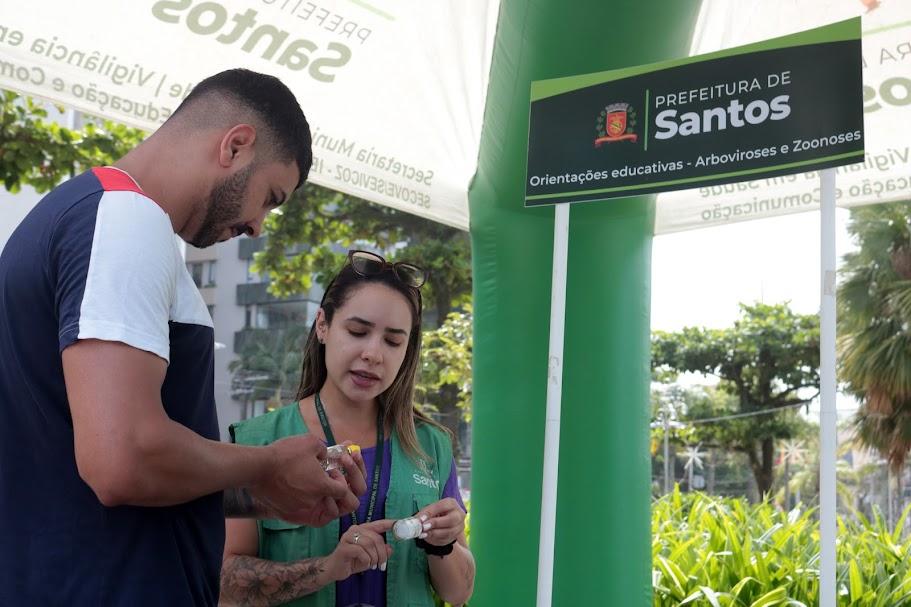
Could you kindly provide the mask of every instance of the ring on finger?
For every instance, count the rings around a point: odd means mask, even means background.
[[[357,545],[361,536],[360,532],[355,532],[353,536],[353,543]]]

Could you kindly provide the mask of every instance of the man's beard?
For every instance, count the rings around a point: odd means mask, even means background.
[[[208,247],[216,243],[221,235],[226,229],[239,222],[243,203],[243,198],[247,188],[249,178],[252,171],[252,166],[248,166],[236,172],[215,185],[210,194],[205,216],[202,224],[194,237],[188,242],[195,247],[200,248]]]

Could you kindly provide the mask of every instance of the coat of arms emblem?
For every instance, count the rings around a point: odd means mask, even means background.
[[[602,110],[598,118],[596,128],[597,137],[594,142],[596,148],[606,143],[611,143],[619,141],[626,141],[637,142],[638,136],[634,131],[637,123],[635,110],[628,103],[616,103],[607,106]]]

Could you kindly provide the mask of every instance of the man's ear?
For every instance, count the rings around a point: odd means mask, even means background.
[[[235,166],[246,166],[252,162],[254,154],[253,148],[257,134],[255,127],[248,124],[239,124],[226,131],[219,144],[219,164],[226,169]]]

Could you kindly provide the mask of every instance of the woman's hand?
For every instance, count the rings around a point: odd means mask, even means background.
[[[379,568],[384,572],[388,560],[392,553],[392,547],[386,544],[383,534],[391,529],[395,521],[388,519],[383,519],[359,525],[353,525],[342,535],[336,548],[328,558],[326,564],[328,573],[333,580],[338,581],[346,579],[352,575],[366,570]]]
[[[452,498],[445,498],[422,509],[416,515],[423,522],[423,531],[420,538],[433,545],[444,546],[453,542],[464,532],[465,513],[461,508],[456,500]]]

